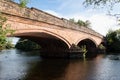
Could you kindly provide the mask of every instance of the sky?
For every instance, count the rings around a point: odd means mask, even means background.
[[[29,4],[26,6],[31,7],[33,7],[44,11],[54,15],[61,18],[65,18],[68,19],[73,18],[77,21],[79,19],[84,21],[89,20],[91,23],[91,28],[97,32],[105,36],[108,31],[108,30],[112,29],[113,30],[119,29],[120,27],[118,24],[118,23],[117,19],[113,16],[106,15],[108,14],[108,8],[94,8],[93,6],[85,7],[85,5],[83,5],[83,1],[85,0],[30,0]],[[115,6],[111,12],[114,13],[119,13],[119,10],[118,5],[115,5]],[[19,0],[15,0],[17,1]]]

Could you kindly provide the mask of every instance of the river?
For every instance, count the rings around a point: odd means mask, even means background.
[[[97,58],[84,60],[80,59],[42,59],[39,55],[37,51],[31,52],[25,52],[14,49],[10,49],[12,50],[4,50],[0,52],[0,80],[120,80],[120,60],[111,60],[109,57],[112,55],[106,55],[108,56],[103,55],[99,55],[96,57]]]

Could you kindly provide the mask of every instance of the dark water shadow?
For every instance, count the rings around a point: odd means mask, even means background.
[[[59,78],[60,78],[62,78],[60,77],[65,75],[65,70],[69,63],[69,60],[61,59],[43,59],[42,61],[35,64],[34,64],[28,72],[24,79],[25,80],[59,80]],[[61,80],[63,79],[60,79]]]

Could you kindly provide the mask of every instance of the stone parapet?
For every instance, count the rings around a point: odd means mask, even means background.
[[[35,8],[21,8],[19,5],[19,4],[13,2],[8,0],[0,0],[0,11],[3,13],[11,15],[15,15],[16,16],[25,18],[37,21],[39,21],[49,24],[55,25],[59,27],[67,28],[76,30],[90,34],[98,37],[102,38],[104,37],[100,34],[89,28],[88,28],[81,26],[78,25],[72,22],[70,22],[70,21],[63,18],[60,18],[45,12],[37,9]]]

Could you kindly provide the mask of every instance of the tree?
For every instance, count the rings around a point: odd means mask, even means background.
[[[0,50],[4,49],[4,47],[5,49],[8,42],[7,39],[7,34],[13,34],[14,31],[10,29],[10,25],[9,24],[5,24],[7,20],[5,16],[4,18],[2,14],[0,14]]]
[[[13,45],[11,40],[7,39],[6,45],[5,48],[8,49],[13,48],[15,46]]]
[[[15,46],[15,48],[26,51],[29,51],[39,49],[41,48],[39,44],[38,46],[38,44],[27,39],[23,39],[21,38],[17,43]]]
[[[120,18],[120,13],[116,13],[112,14],[111,11],[112,9],[113,11],[113,8],[115,5],[120,3],[120,0],[86,0],[82,3],[86,6],[88,6],[92,5],[96,8],[97,7],[103,7],[101,8],[106,7],[107,8],[109,13],[107,14],[114,16],[119,20]]]
[[[120,29],[118,29],[117,31],[116,29],[117,35],[116,36],[119,41],[120,41]]]
[[[88,6],[91,5],[98,6],[103,5],[103,6],[108,4],[111,8],[114,4],[120,3],[120,0],[85,0],[84,3],[85,4]]]
[[[120,52],[120,29],[114,31],[110,30],[109,31],[106,36],[107,44],[107,50],[110,52]]]
[[[29,1],[30,0],[19,0],[20,4],[19,2],[20,6],[21,7],[25,7]]]
[[[22,7],[22,8],[26,7],[26,6],[29,2],[31,0],[19,0],[20,7]],[[14,0],[7,0],[10,1],[16,1]]]
[[[77,23],[79,26],[90,27],[90,23],[91,24],[89,20],[86,20],[85,22],[81,20],[78,20]]]
[[[70,22],[76,23],[76,22],[74,18],[69,19]]]
[[[80,26],[86,27],[90,27],[90,23],[91,24],[89,20],[86,20],[85,22],[79,19],[78,21],[74,21],[76,20],[73,18],[68,20],[74,23],[79,25]]]

